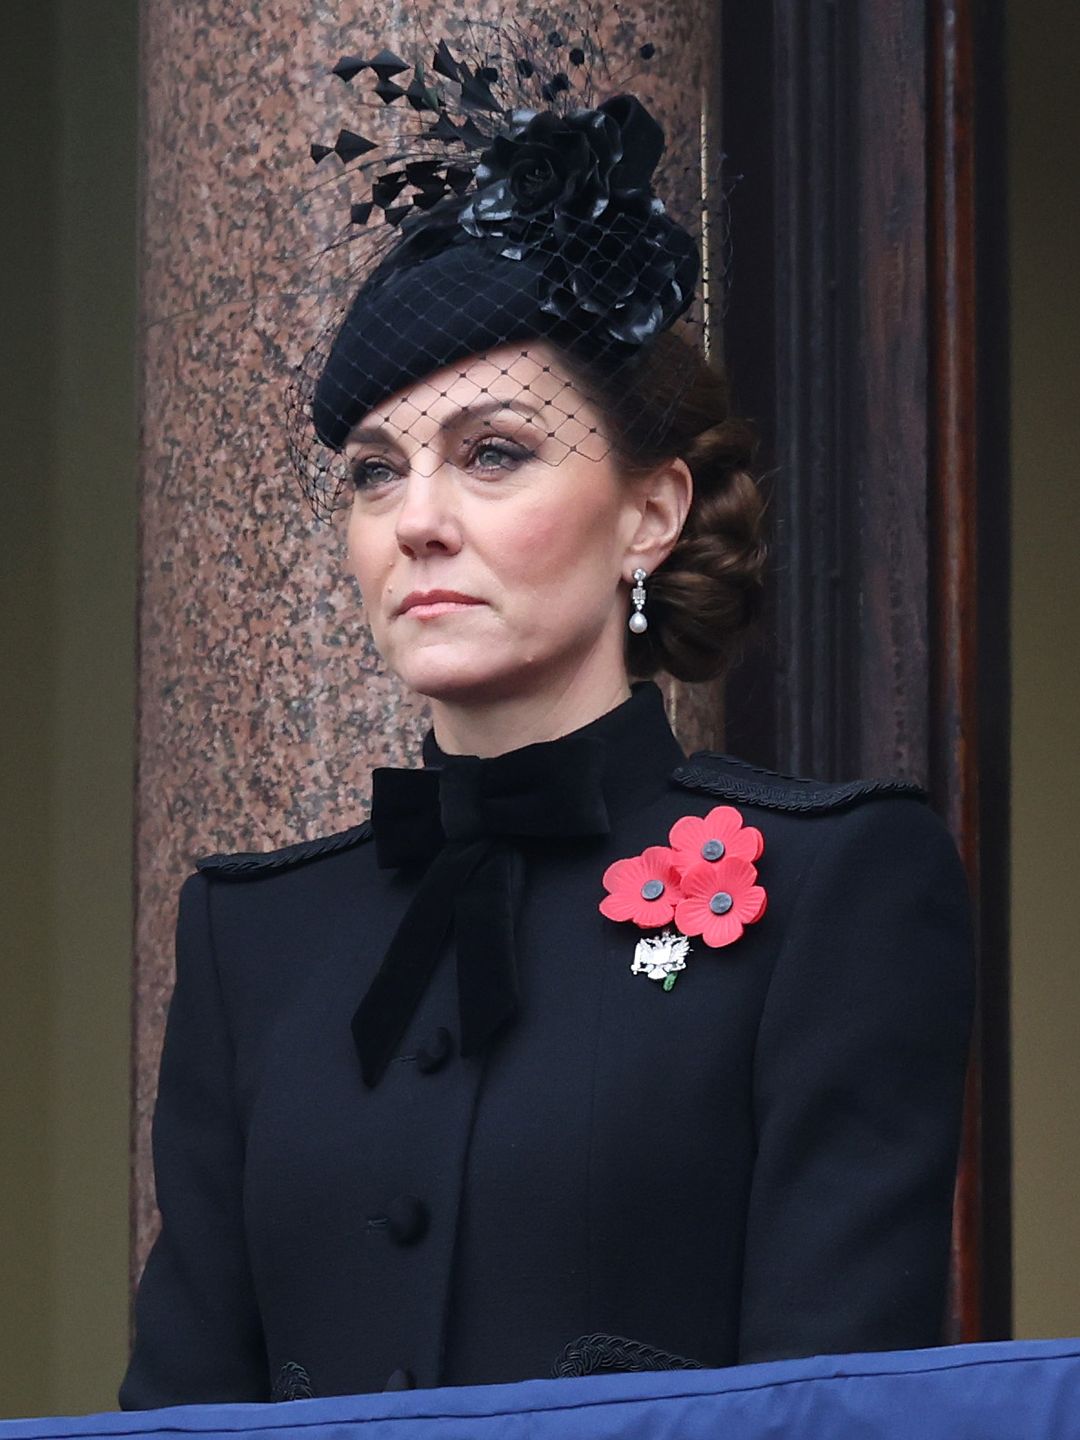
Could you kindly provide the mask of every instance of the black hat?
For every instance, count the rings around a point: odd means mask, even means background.
[[[372,89],[384,106],[404,98],[419,119],[414,148],[358,167],[371,175],[369,197],[349,210],[354,228],[366,236],[382,231],[350,278],[358,287],[328,337],[310,350],[294,392],[290,441],[309,495],[317,506],[335,498],[343,470],[335,460],[356,424],[375,406],[444,367],[512,342],[548,341],[570,354],[604,365],[610,378],[691,309],[700,272],[699,248],[688,231],[673,220],[654,188],[654,173],[665,149],[663,129],[641,100],[628,91],[582,106],[564,71],[543,70],[534,36],[520,27],[498,31],[498,63],[487,53],[462,61],[440,40],[430,69],[382,49],[372,60],[344,56],[333,71],[348,83],[365,68],[378,78]],[[317,164],[333,154],[346,163],[377,148],[365,135],[343,129],[333,146],[312,146]],[[586,58],[589,35],[576,47],[560,34],[548,34],[548,48]],[[531,86],[546,108],[519,104]]]

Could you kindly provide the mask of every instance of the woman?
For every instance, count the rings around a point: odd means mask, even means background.
[[[375,772],[371,823],[267,855],[208,857],[184,885],[154,1137],[161,1230],[139,1289],[135,1349],[120,1397],[125,1408],[543,1377],[578,1338],[602,1332],[601,1363],[720,1365],[811,1353],[919,1346],[940,1342],[972,985],[966,887],[953,843],[913,786],[872,780],[837,786],[777,775],[719,755],[684,756],[650,676],[661,668],[688,680],[720,674],[755,604],[763,557],[746,430],[728,415],[721,382],[672,328],[691,301],[697,261],[684,233],[651,204],[657,126],[635,99],[626,97],[554,120],[522,115],[484,152],[473,188],[426,209],[363,284],[320,372],[310,411],[320,440],[345,458],[353,481],[347,553],[385,662],[432,706],[422,768]],[[565,241],[606,226],[596,254]]]

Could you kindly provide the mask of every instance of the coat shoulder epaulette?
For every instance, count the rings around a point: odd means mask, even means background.
[[[198,858],[195,863],[200,872],[228,878],[252,878],[299,865],[322,856],[347,850],[370,839],[372,835],[370,821],[365,821],[346,830],[329,835],[295,843],[270,852],[217,853]]]
[[[714,752],[702,751],[693,754],[671,774],[672,783],[721,798],[771,809],[801,813],[827,812],[879,797],[895,795],[909,796],[925,802],[928,798],[926,791],[913,782],[897,778],[869,778],[838,782],[830,782],[795,776],[753,765],[738,758]]]

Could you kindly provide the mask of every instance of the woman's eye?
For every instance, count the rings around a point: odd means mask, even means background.
[[[513,468],[531,458],[533,453],[524,447],[508,442],[497,442],[485,440],[474,445],[470,453],[470,463],[475,463],[480,470],[491,471]]]
[[[377,485],[395,477],[396,472],[387,462],[374,458],[358,458],[351,463],[350,471],[353,484],[357,489]]]

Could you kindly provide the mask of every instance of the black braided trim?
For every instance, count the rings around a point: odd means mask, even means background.
[[[828,782],[789,775],[752,765],[737,758],[701,750],[672,772],[671,780],[682,787],[757,806],[800,813],[823,812],[842,808],[860,801],[886,795],[904,795],[924,801],[929,800],[926,791],[913,782],[893,777]]]
[[[704,1368],[701,1363],[638,1341],[604,1333],[593,1333],[579,1338],[567,1344],[554,1362],[552,1373],[554,1378],[624,1372],[697,1369]]]
[[[295,843],[272,852],[220,853],[198,858],[195,863],[198,871],[228,878],[243,878],[276,871],[314,859],[320,856],[346,850],[371,838],[372,832],[369,820],[358,825],[332,835]]]
[[[307,1371],[296,1362],[286,1362],[280,1369],[271,1390],[271,1402],[281,1402],[315,1398],[315,1391]]]

